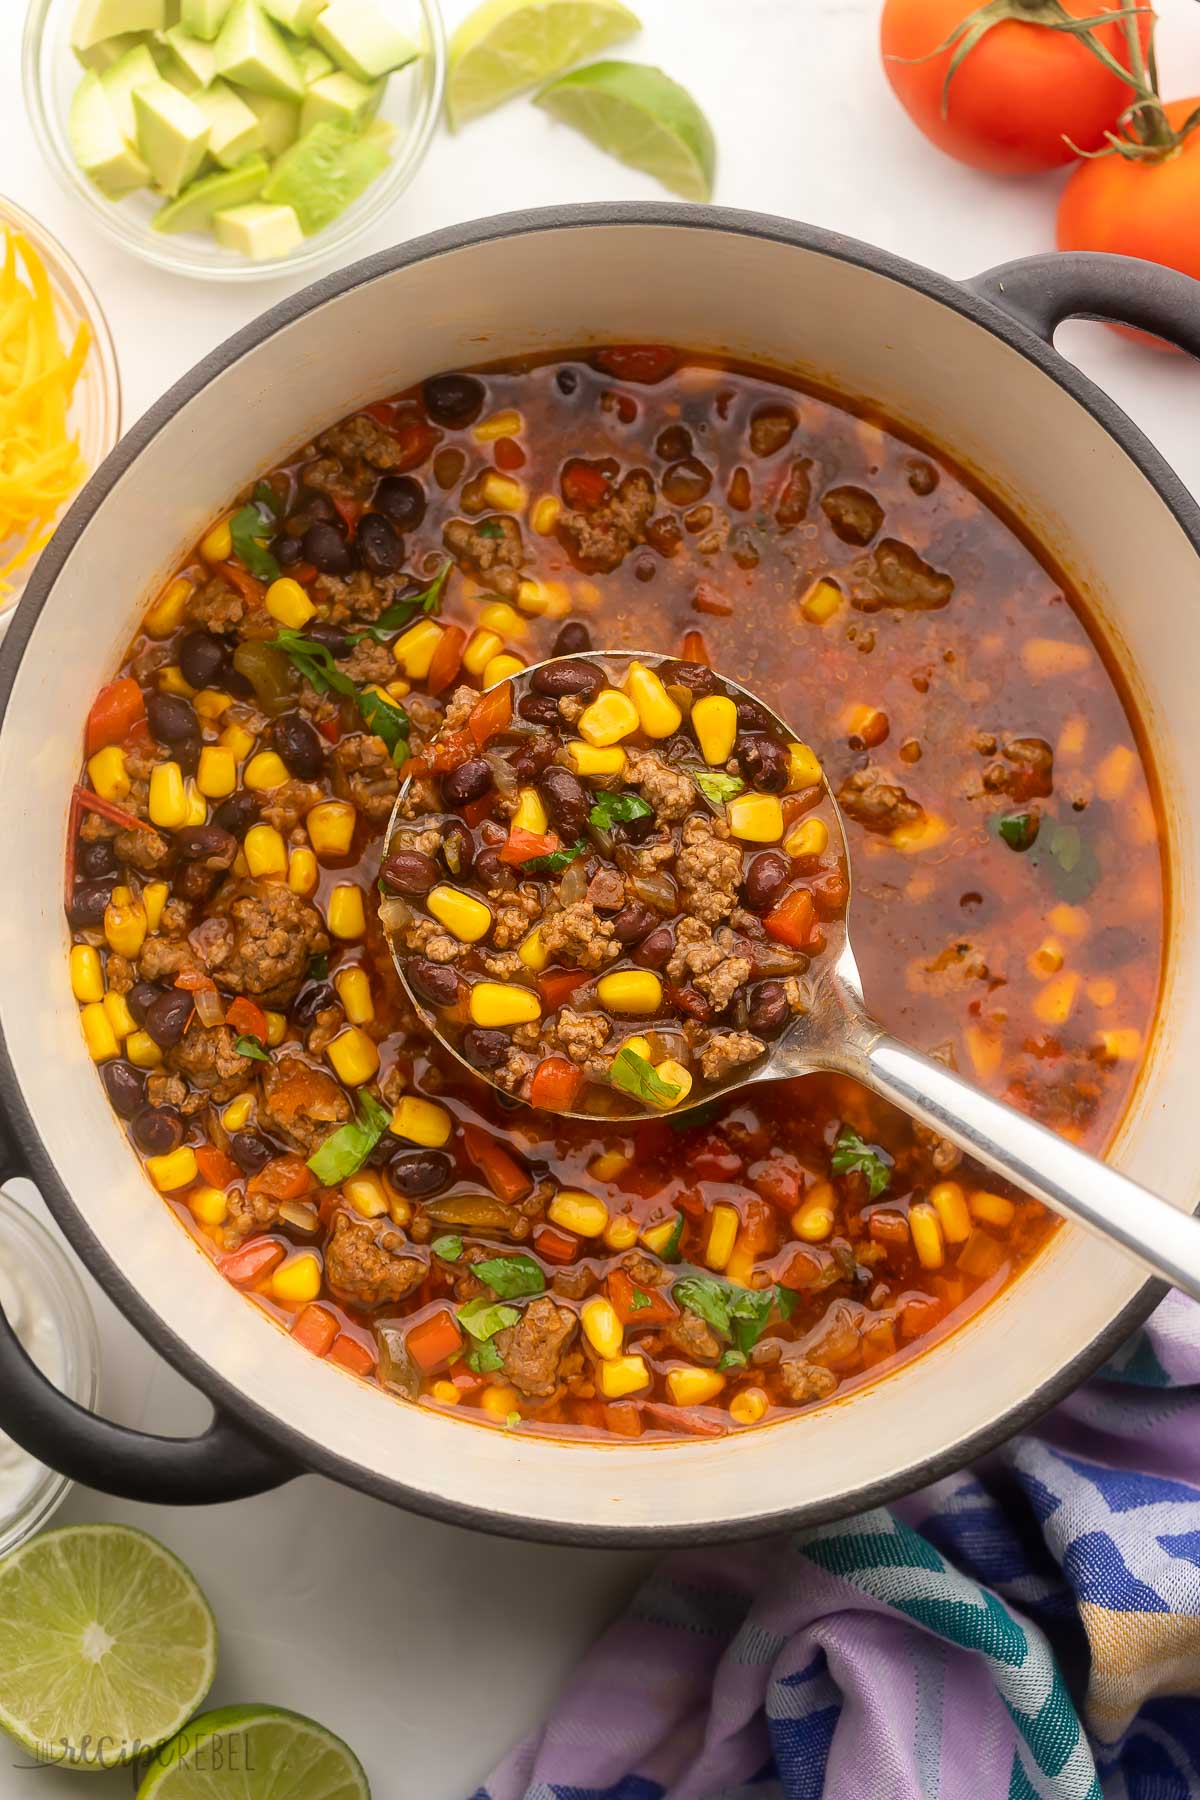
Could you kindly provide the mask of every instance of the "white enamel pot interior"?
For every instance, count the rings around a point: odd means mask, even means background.
[[[846,1513],[951,1469],[1033,1416],[1119,1340],[1155,1297],[1143,1274],[1107,1246],[1065,1227],[1031,1269],[954,1335],[879,1382],[806,1416],[743,1435],[649,1447],[537,1441],[396,1402],[299,1350],[214,1270],[145,1181],[85,1052],[66,976],[62,876],[68,797],[78,769],[79,724],[171,561],[243,484],[339,415],[437,370],[599,341],[661,341],[773,363],[865,400],[978,471],[1076,576],[1130,680],[1166,795],[1173,927],[1157,1037],[1112,1156],[1130,1174],[1187,1210],[1197,1203],[1197,1166],[1174,1147],[1193,1127],[1200,1005],[1195,908],[1199,797],[1177,760],[1193,736],[1200,607],[1192,520],[1149,446],[1033,333],[967,290],[846,241],[748,215],[614,206],[494,221],[382,255],[286,303],[215,354],[162,401],[108,460],[48,553],[2,652],[8,702],[0,731],[0,839],[8,849],[8,901],[0,910],[0,1023],[9,1066],[0,1073],[6,1109],[35,1174],[75,1244],[145,1333],[225,1410],[292,1459],[417,1508],[503,1530],[570,1539],[714,1537]]]

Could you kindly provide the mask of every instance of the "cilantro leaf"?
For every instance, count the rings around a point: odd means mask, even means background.
[[[630,1310],[636,1311],[650,1307],[652,1303],[651,1297],[635,1286],[631,1293],[629,1304]]]
[[[409,625],[419,614],[427,616],[436,615],[440,609],[444,588],[454,563],[447,561],[438,572],[429,587],[419,593],[395,601],[379,615],[375,621],[353,636],[352,642],[357,643],[369,638],[377,642],[384,642]]]
[[[309,980],[324,980],[329,974],[329,959],[327,954],[321,953],[310,958],[307,974]]]
[[[398,766],[408,754],[409,717],[404,708],[385,699],[379,694],[365,690],[357,695],[357,704],[367,729],[383,740],[389,751],[393,764]]]
[[[282,503],[279,496],[269,482],[264,480],[257,483],[253,491],[252,500],[259,508],[264,508],[276,518],[280,516],[282,509]]]
[[[637,1099],[653,1104],[669,1106],[678,1098],[680,1091],[678,1087],[663,1080],[648,1059],[626,1045],[618,1053],[609,1068],[609,1079],[613,1086]]]
[[[464,1246],[462,1237],[457,1234],[447,1234],[434,1239],[431,1245],[432,1253],[445,1261],[454,1262],[460,1260],[463,1254]]]
[[[528,859],[521,864],[522,869],[532,874],[555,873],[559,872],[580,856],[587,852],[588,844],[581,839],[571,846]]]
[[[748,1360],[747,1355],[740,1350],[731,1348],[723,1352],[716,1366],[719,1372],[723,1372],[731,1368],[745,1366]]]
[[[1058,899],[1073,905],[1081,904],[1089,898],[1100,879],[1101,869],[1094,850],[1075,825],[1052,824],[1040,833],[1037,845],[1030,855],[1030,865],[1047,872]]]
[[[843,1127],[835,1143],[831,1159],[831,1168],[834,1173],[858,1172],[867,1179],[869,1198],[876,1199],[888,1188],[891,1178],[891,1159],[867,1143],[849,1127]]]
[[[250,1059],[269,1063],[271,1059],[258,1038],[252,1035],[241,1035],[235,1041],[234,1050],[242,1056]]]
[[[316,691],[322,693],[334,692],[347,696],[357,696],[358,691],[352,679],[339,670],[328,647],[291,628],[282,628],[270,642],[272,647],[282,650]]]
[[[546,1285],[544,1275],[538,1264],[529,1255],[521,1254],[491,1258],[474,1264],[471,1272],[485,1282],[502,1298],[514,1298],[543,1293]]]
[[[685,1222],[685,1216],[680,1210],[676,1215],[672,1232],[660,1255],[660,1260],[666,1263],[672,1263],[679,1260],[679,1249],[683,1234]]]
[[[522,1423],[522,1416],[520,1412],[516,1410],[512,1410],[506,1416],[505,1424],[509,1428],[515,1428]]]
[[[259,580],[271,582],[280,576],[279,564],[266,546],[273,533],[273,521],[268,522],[257,504],[250,503],[239,510],[230,520],[230,529],[234,553],[248,570]]]
[[[308,1160],[307,1165],[323,1186],[329,1187],[351,1175],[361,1168],[391,1123],[392,1112],[365,1089],[360,1091],[358,1117],[331,1134]]]
[[[653,815],[653,808],[646,800],[630,793],[619,793],[605,790],[598,793],[589,813],[589,822],[599,830],[609,830],[615,822],[625,823]]]
[[[740,777],[718,771],[702,769],[687,769],[702,796],[714,807],[719,807],[745,790],[745,783]]]
[[[774,1306],[778,1305],[781,1316],[788,1316],[790,1302],[786,1311],[781,1289],[773,1286],[763,1289],[750,1289],[738,1287],[718,1277],[698,1273],[682,1277],[671,1290],[675,1299],[698,1316],[723,1338],[731,1339],[733,1348],[725,1356],[743,1363],[766,1329]]]
[[[995,829],[1001,840],[1013,851],[1024,852],[1032,846],[1038,835],[1040,819],[1036,812],[1020,812],[999,817]]]
[[[500,539],[503,535],[503,531],[499,521],[492,519],[485,521],[476,528],[479,536],[489,539]]]
[[[483,1295],[466,1303],[458,1309],[457,1319],[460,1326],[477,1342],[486,1343],[500,1331],[517,1323],[520,1317],[519,1311],[514,1307],[494,1302]]]
[[[468,1367],[478,1375],[497,1371],[503,1366],[502,1359],[495,1346],[489,1341],[484,1341],[472,1347],[466,1358]]]

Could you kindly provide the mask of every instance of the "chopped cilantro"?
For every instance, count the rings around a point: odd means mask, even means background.
[[[322,953],[311,957],[308,967],[307,975],[309,980],[324,980],[329,974],[329,959],[327,954]]]
[[[683,1277],[674,1284],[672,1291],[676,1300],[696,1314],[723,1338],[732,1340],[733,1349],[726,1356],[735,1354],[738,1361],[744,1362],[766,1328],[773,1308],[777,1304],[781,1316],[786,1317],[792,1308],[788,1301],[786,1311],[781,1290],[775,1287],[760,1289],[741,1288],[714,1276],[697,1273]]]
[[[1079,905],[1089,898],[1100,879],[1101,869],[1094,850],[1075,825],[1049,824],[1039,835],[1037,845],[1030,855],[1030,865],[1046,871],[1058,898],[1068,904]]]
[[[447,1234],[433,1240],[431,1246],[432,1253],[445,1261],[454,1262],[460,1260],[464,1251],[464,1243],[462,1237],[456,1234]]]
[[[652,1104],[671,1105],[681,1092],[678,1087],[663,1080],[648,1059],[626,1045],[618,1053],[610,1066],[609,1079],[613,1086],[637,1099]]]
[[[884,1154],[865,1142],[860,1136],[848,1127],[842,1127],[834,1146],[831,1159],[832,1172],[840,1174],[854,1172],[862,1174],[867,1179],[869,1198],[876,1199],[888,1188],[891,1178],[891,1161]]]
[[[502,525],[496,520],[486,520],[477,527],[478,536],[488,539],[500,539],[503,535]]]
[[[395,601],[379,615],[375,621],[353,636],[352,642],[356,644],[369,638],[381,643],[405,628],[419,615],[434,615],[439,611],[445,585],[453,564],[448,560],[437,573],[429,587],[419,593]]]
[[[723,1352],[716,1366],[719,1372],[723,1372],[731,1368],[745,1366],[748,1359],[745,1353],[740,1350],[730,1348]]]
[[[257,483],[253,491],[252,500],[258,507],[264,507],[278,519],[282,509],[282,503],[279,496],[269,482],[264,480]]]
[[[474,1345],[466,1357],[467,1366],[474,1372],[480,1374],[494,1372],[503,1366],[499,1352],[489,1340]]]
[[[279,564],[266,546],[273,534],[274,521],[265,519],[259,504],[250,503],[239,510],[230,520],[230,529],[234,553],[248,570],[259,580],[269,582],[278,578],[280,574]]]
[[[609,830],[614,823],[625,823],[653,815],[653,808],[646,800],[630,793],[619,793],[605,790],[598,793],[589,813],[589,822],[599,830]]]
[[[459,1325],[473,1338],[484,1344],[502,1330],[518,1322],[520,1315],[516,1308],[491,1301],[485,1296],[481,1296],[459,1307],[457,1316]]]
[[[585,854],[588,848],[587,843],[581,839],[571,846],[526,860],[520,865],[524,870],[532,874],[548,874],[560,872],[581,855]]]
[[[334,692],[346,696],[357,696],[358,689],[352,679],[339,670],[328,647],[291,628],[282,628],[270,642],[272,647],[282,650],[316,691],[322,693]]]
[[[360,1091],[358,1117],[331,1134],[308,1160],[307,1165],[323,1186],[330,1187],[359,1170],[391,1123],[392,1112],[365,1089]]]
[[[250,1059],[269,1063],[271,1059],[258,1038],[252,1035],[241,1035],[235,1041],[234,1050],[242,1056]]]
[[[679,1260],[679,1250],[683,1234],[685,1222],[684,1214],[680,1211],[676,1213],[674,1225],[670,1236],[660,1254],[660,1260],[667,1263],[672,1263]]]
[[[522,1254],[497,1257],[478,1262],[472,1266],[472,1272],[485,1282],[502,1298],[513,1298],[543,1293],[546,1284],[542,1269],[530,1256]]]
[[[1029,849],[1037,838],[1040,821],[1037,812],[1021,812],[1000,817],[996,826],[997,835],[1012,851],[1023,852]]]
[[[687,771],[706,800],[715,807],[721,806],[744,791],[745,784],[740,777],[718,771],[701,769],[691,769]]]
[[[651,1297],[638,1288],[633,1287],[629,1304],[631,1310],[637,1311],[650,1307],[652,1303]]]
[[[389,751],[393,764],[398,766],[408,754],[409,717],[404,708],[371,691],[364,691],[357,695],[358,708],[369,731],[383,740]]]

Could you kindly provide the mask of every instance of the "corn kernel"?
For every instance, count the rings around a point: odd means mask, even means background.
[[[509,1384],[493,1384],[486,1388],[480,1396],[479,1407],[488,1416],[500,1422],[506,1422],[512,1412],[519,1410],[520,1397],[514,1387]]]
[[[585,710],[578,722],[578,730],[587,743],[598,748],[610,747],[636,730],[640,723],[637,708],[628,696],[616,689],[605,688]]]
[[[393,647],[393,655],[406,677],[413,681],[421,681],[427,676],[436,650],[442,635],[442,628],[431,619],[422,617],[397,639]]]
[[[725,1376],[717,1371],[695,1367],[672,1368],[667,1372],[666,1383],[671,1402],[678,1406],[705,1405],[716,1398],[726,1385]]]
[[[187,1201],[188,1209],[198,1223],[213,1226],[222,1224],[227,1216],[228,1202],[225,1192],[216,1187],[204,1186],[189,1194]]]
[[[503,640],[496,632],[484,629],[476,629],[468,641],[462,655],[462,669],[477,679],[481,678],[487,665],[503,648]]]
[[[507,409],[478,422],[472,429],[472,437],[479,443],[493,442],[503,437],[513,437],[519,434],[523,427],[522,415],[514,409]]]
[[[188,778],[184,782],[186,811],[185,826],[200,826],[206,824],[208,817],[208,803],[197,787],[194,779]]]
[[[322,1270],[318,1257],[312,1251],[302,1251],[279,1266],[271,1275],[271,1294],[273,1299],[285,1305],[301,1305],[315,1300],[321,1292]]]
[[[120,1046],[105,1008],[101,1001],[84,1004],[80,1016],[86,1045],[93,1060],[99,1063],[119,1055]]]
[[[682,723],[682,711],[670,697],[657,673],[635,660],[630,665],[624,684],[625,691],[634,704],[642,728],[650,738],[659,739],[671,736]]]
[[[527,578],[519,583],[517,594],[518,605],[523,612],[555,619],[566,617],[572,610],[571,594],[565,584],[559,581],[542,582]]]
[[[225,1131],[231,1134],[245,1128],[250,1121],[254,1108],[254,1102],[251,1094],[246,1093],[238,1096],[227,1104],[221,1114],[221,1123]]]
[[[350,853],[356,825],[357,815],[355,806],[351,802],[334,800],[320,803],[306,814],[305,824],[312,847],[318,856],[343,857]]]
[[[544,835],[549,830],[549,821],[545,806],[537,790],[529,786],[519,789],[517,809],[511,821],[510,829],[519,828],[538,835]]]
[[[127,907],[132,903],[133,895],[131,888],[123,883],[113,887],[110,897],[114,905]]]
[[[668,1219],[645,1226],[640,1231],[641,1242],[656,1255],[662,1255],[676,1233],[679,1215],[674,1215]]]
[[[432,888],[425,901],[430,913],[459,941],[471,943],[481,940],[491,928],[492,914],[485,903],[446,884]]]
[[[117,902],[114,897],[104,911],[104,933],[109,949],[131,960],[139,954],[147,933],[148,923],[145,908],[140,901]]]
[[[470,1018],[475,1025],[490,1028],[501,1028],[534,1021],[541,1017],[541,1006],[537,995],[530,989],[493,981],[480,981],[471,986],[469,1004]]]
[[[795,858],[821,856],[829,846],[829,830],[821,819],[810,818],[802,821],[793,827],[784,840],[783,849],[787,855]]]
[[[1080,978],[1077,972],[1065,970],[1051,977],[1034,997],[1032,1008],[1035,1015],[1042,1023],[1052,1026],[1059,1026],[1065,1024],[1072,1012],[1080,984]]]
[[[808,621],[825,626],[843,604],[843,594],[834,582],[820,578],[810,589],[801,604],[800,609],[802,616]]]
[[[922,1203],[910,1205],[908,1218],[913,1245],[922,1268],[933,1271],[944,1265],[944,1238],[938,1214],[932,1206]]]
[[[505,637],[523,638],[528,635],[529,628],[527,619],[509,603],[501,601],[493,601],[481,608],[478,619],[480,625]]]
[[[239,879],[244,879],[249,875],[250,871],[243,848],[239,848],[231,867],[232,874]]]
[[[485,688],[493,687],[522,673],[526,666],[522,659],[510,653],[501,653],[491,658],[484,668],[481,679],[481,685]]]
[[[964,1243],[971,1233],[970,1213],[962,1187],[958,1182],[948,1181],[934,1184],[928,1196],[939,1220],[944,1238],[950,1244]]]
[[[1104,1061],[1135,1061],[1140,1054],[1142,1045],[1141,1032],[1135,1028],[1113,1028],[1100,1031],[1096,1036],[1095,1043],[1096,1052]]]
[[[643,1035],[633,1035],[623,1040],[621,1048],[626,1049],[649,1062],[653,1063],[653,1053],[649,1040]]]
[[[550,1203],[548,1210],[548,1218],[561,1228],[586,1238],[599,1237],[604,1231],[609,1216],[607,1204],[598,1197],[579,1190],[561,1189]]]
[[[188,807],[182,772],[179,764],[173,761],[156,764],[150,775],[148,801],[149,820],[156,826],[165,829],[177,829],[186,822]]]
[[[584,1302],[581,1308],[580,1319],[585,1337],[600,1357],[610,1359],[620,1355],[623,1344],[623,1327],[612,1305],[606,1298],[596,1296]]]
[[[580,740],[569,740],[566,747],[574,771],[579,777],[598,776],[619,776],[623,774],[627,760],[625,751],[618,745],[607,747],[597,747]]]
[[[1007,1197],[985,1190],[975,1190],[970,1194],[968,1203],[972,1217],[981,1223],[1004,1229],[1010,1226],[1015,1216],[1015,1204]]]
[[[243,842],[243,849],[249,873],[255,877],[286,874],[288,861],[287,847],[281,834],[275,827],[260,823],[248,829]]]
[[[373,1172],[364,1170],[345,1179],[342,1184],[342,1191],[349,1203],[359,1215],[365,1218],[383,1217],[389,1210],[389,1200],[380,1177]]]
[[[1079,907],[1060,902],[1051,909],[1047,916],[1047,921],[1051,928],[1057,935],[1075,940],[1081,939],[1088,933],[1089,921],[1086,911]]]
[[[419,1095],[404,1095],[394,1109],[390,1129],[393,1135],[427,1148],[442,1148],[449,1140],[452,1129],[452,1117],[446,1108]]]
[[[1123,797],[1132,783],[1137,767],[1137,759],[1132,749],[1123,745],[1117,745],[1110,750],[1097,767],[1095,777],[1097,794],[1102,800],[1111,803]]]
[[[353,882],[336,885],[329,897],[326,908],[326,921],[328,929],[332,936],[346,941],[362,937],[366,930],[365,904],[362,888]]]
[[[151,638],[164,639],[171,636],[183,621],[185,607],[192,590],[187,578],[179,577],[169,583],[158,600],[148,611],[143,620],[143,629]]]
[[[548,953],[545,949],[540,928],[536,926],[517,947],[517,954],[523,965],[535,973],[545,969],[549,960]]]
[[[177,665],[166,665],[157,672],[156,683],[160,693],[191,700],[197,691],[188,683],[181,670]]]
[[[359,1026],[350,1026],[327,1046],[326,1053],[338,1076],[348,1086],[357,1086],[373,1078],[378,1071],[380,1063],[379,1053],[375,1044]]]
[[[554,532],[563,509],[560,499],[552,494],[546,494],[539,497],[531,510],[530,521],[535,533],[542,536],[549,536]]]
[[[649,970],[627,970],[614,972],[600,978],[597,984],[597,996],[602,1007],[613,1012],[629,1015],[652,1015],[658,1012],[662,1001],[662,980],[657,974]]]
[[[87,769],[89,779],[94,790],[101,798],[116,803],[127,797],[131,790],[132,782],[127,772],[124,752],[116,745],[110,745],[97,752],[88,760]]]
[[[375,1012],[369,976],[363,968],[356,966],[339,971],[334,980],[334,985],[348,1020],[353,1024],[365,1024],[374,1019]]]
[[[976,1076],[982,1081],[989,1081],[998,1074],[1003,1064],[1004,1046],[1002,1035],[973,1024],[963,1028],[963,1041]]]
[[[1038,980],[1045,980],[1063,968],[1064,954],[1061,946],[1055,940],[1047,938],[1028,958],[1026,967]]]
[[[732,753],[738,728],[736,704],[727,695],[705,695],[694,702],[691,711],[691,723],[701,752],[708,764],[714,766],[724,764]]]
[[[165,904],[170,892],[168,884],[163,881],[148,882],[141,892],[141,901],[146,914],[148,931],[153,932],[158,929]]]
[[[498,511],[513,513],[523,513],[528,503],[528,493],[522,482],[493,469],[488,469],[484,475],[481,485],[481,492],[486,505]]]
[[[611,1216],[602,1233],[603,1241],[607,1247],[615,1252],[622,1252],[633,1248],[638,1238],[638,1229],[635,1221],[628,1213]],[[589,1172],[596,1180],[604,1180],[605,1176],[596,1174],[596,1163],[589,1168]]]
[[[125,1054],[128,1060],[139,1068],[151,1068],[159,1066],[163,1060],[163,1051],[145,1030],[140,1029],[131,1033],[125,1044]]]
[[[730,831],[733,836],[744,841],[759,843],[777,842],[782,836],[784,825],[782,807],[778,795],[750,793],[736,796],[727,803],[726,816]]]
[[[218,736],[218,746],[225,749],[234,757],[235,764],[243,761],[253,750],[255,738],[241,723],[233,722],[226,726]]]
[[[814,751],[807,745],[794,741],[788,744],[789,764],[787,791],[799,791],[822,784],[822,767]]]
[[[598,1153],[588,1165],[588,1173],[596,1180],[602,1182],[616,1182],[630,1166],[633,1159],[622,1151],[614,1148]]]
[[[401,701],[411,693],[411,684],[403,678],[398,678],[386,683],[386,692],[389,698],[394,701]]]
[[[729,1412],[732,1419],[739,1425],[748,1426],[758,1423],[767,1413],[769,1402],[766,1393],[759,1387],[751,1387],[739,1391],[729,1401]]]
[[[193,701],[194,708],[201,718],[208,722],[214,722],[222,717],[233,703],[231,695],[219,689],[210,688],[198,691]]]
[[[319,870],[316,858],[312,850],[302,847],[295,847],[290,850],[288,860],[288,886],[290,891],[303,897],[311,895],[316,889],[319,879]]]
[[[74,997],[81,1002],[100,1002],[104,996],[104,981],[99,951],[90,945],[77,944],[72,946],[69,961],[71,986]]]
[[[146,1158],[146,1168],[155,1186],[162,1192],[172,1192],[187,1186],[196,1179],[198,1171],[195,1153],[191,1146],[184,1144],[165,1154]]]
[[[226,561],[232,556],[233,546],[230,519],[227,517],[214,527],[209,532],[202,540],[199,547],[202,558],[206,561],[214,564]]]
[[[289,577],[283,577],[274,581],[268,586],[265,597],[265,610],[284,627],[299,630],[315,615],[317,609],[299,582]]]
[[[1095,1007],[1102,1010],[1109,1008],[1115,1003],[1118,993],[1117,983],[1109,976],[1092,977],[1086,984],[1086,993],[1088,998]]]
[[[805,1242],[821,1242],[831,1235],[835,1220],[834,1197],[831,1185],[826,1181],[814,1184],[791,1217],[791,1227],[796,1236]]]
[[[443,1405],[457,1405],[461,1398],[460,1391],[451,1380],[441,1379],[433,1383],[430,1389],[431,1397]]]
[[[287,1029],[287,1015],[281,1011],[267,1010],[265,1014],[267,1022],[267,1033],[266,1042],[269,1047],[276,1047],[283,1042]]]
[[[126,1039],[138,1026],[130,1010],[124,994],[109,990],[103,997],[103,1007],[115,1035],[120,1040]]]
[[[643,1357],[637,1354],[625,1354],[602,1362],[597,1372],[597,1383],[604,1397],[611,1400],[636,1392],[650,1385],[650,1374]]]
[[[412,1219],[412,1203],[405,1197],[397,1194],[388,1186],[390,1216],[394,1224],[401,1229],[407,1229]]]
[[[243,785],[253,791],[267,791],[283,785],[289,778],[289,771],[279,755],[275,751],[265,750],[251,757],[243,773]]]
[[[655,1073],[666,1086],[675,1090],[670,1097],[657,1098],[652,1102],[662,1110],[672,1110],[684,1104],[692,1088],[693,1079],[689,1070],[676,1059],[666,1058],[657,1065]]]
[[[735,1207],[726,1203],[717,1203],[712,1210],[709,1238],[705,1254],[706,1266],[716,1271],[723,1270],[728,1263],[733,1250],[740,1223],[739,1215]]]

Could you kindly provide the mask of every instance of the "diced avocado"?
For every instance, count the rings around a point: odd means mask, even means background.
[[[380,144],[355,136],[327,123],[317,123],[278,159],[260,195],[264,201],[293,206],[306,236],[321,230],[345,209],[384,171],[390,160],[386,149]]]
[[[86,71],[74,94],[69,108],[67,130],[73,153],[80,170],[110,199],[117,200],[127,193],[150,182],[151,171],[134,146],[124,137],[116,114],[95,71]]]
[[[216,53],[218,72],[241,87],[271,96],[296,100],[303,99],[304,85],[296,64],[278,28],[260,9],[256,0],[235,0],[216,43]]]
[[[185,79],[175,83],[185,92],[195,93],[211,86],[217,75],[215,53],[213,46],[188,31],[180,24],[165,31],[163,42],[169,53],[169,63],[173,71],[178,70]]]
[[[405,66],[419,56],[418,48],[396,28],[371,0],[331,0],[314,22],[313,37],[340,67],[361,80],[369,82]]]
[[[261,0],[262,9],[280,25],[298,37],[307,37],[317,16],[327,4],[327,0]]]
[[[230,10],[231,0],[182,0],[180,11],[180,23],[192,34],[208,42],[216,39]]]
[[[306,88],[311,88],[313,84],[334,72],[334,63],[313,43],[302,43],[292,51]]]
[[[381,100],[385,85],[382,80],[372,84],[363,83],[344,72],[338,72],[314,83],[309,89],[301,110],[301,131],[305,132],[313,125],[323,121],[336,125],[347,131],[357,132],[372,117]]]
[[[162,29],[166,21],[165,0],[80,0],[72,28],[71,44],[76,53],[86,52],[103,40],[130,33]]]
[[[209,120],[210,130],[208,149],[211,156],[226,168],[233,168],[252,152],[262,149],[264,145],[263,128],[256,113],[227,83],[218,79],[212,86],[195,96],[195,103]]]
[[[134,90],[133,101],[137,123],[138,148],[151,169],[155,183],[165,195],[175,196],[199,170],[208,147],[209,121],[194,102],[165,80],[160,81]]]
[[[140,45],[151,42],[150,34],[143,32],[133,32],[101,40],[87,49],[76,49],[75,54],[85,69],[102,73],[112,67],[130,50]]]
[[[260,191],[270,169],[264,157],[253,155],[234,168],[220,170],[192,182],[174,199],[161,208],[152,221],[153,230],[166,233],[201,230],[207,228],[214,214],[225,208],[238,206],[254,198]]]
[[[295,143],[300,134],[300,106],[295,102],[245,91],[240,96],[256,115],[262,128],[264,150],[269,157],[277,157]]]
[[[253,202],[214,214],[212,221],[213,232],[219,244],[254,261],[264,261],[287,255],[303,241],[303,234],[295,210],[290,206]]]
[[[136,142],[137,126],[133,105],[132,94],[135,89],[160,79],[159,70],[154,58],[146,44],[142,43],[130,50],[115,64],[100,75],[100,81],[123,136],[131,144]]]

